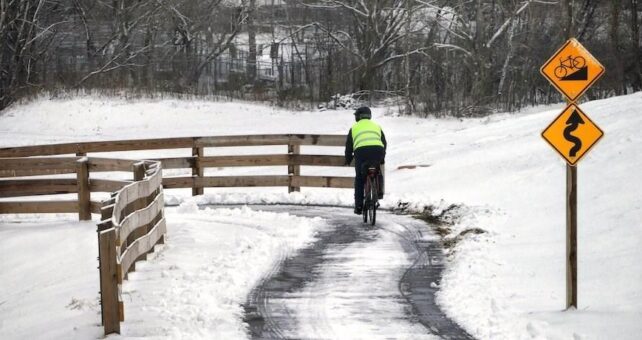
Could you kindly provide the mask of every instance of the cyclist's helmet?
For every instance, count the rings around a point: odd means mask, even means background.
[[[359,121],[361,119],[371,119],[372,116],[371,111],[369,108],[364,106],[359,108],[354,112],[356,122],[357,121]]]

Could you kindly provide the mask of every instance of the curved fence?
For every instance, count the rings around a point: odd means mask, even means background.
[[[145,260],[148,253],[153,251],[155,244],[164,243],[166,227],[163,211],[164,202],[162,187],[162,171],[160,162],[148,161],[142,161],[134,164],[135,181],[125,186],[114,194],[111,199],[103,201],[101,209],[102,220],[98,225],[98,231],[102,320],[106,334],[120,331],[120,321],[124,321],[124,308],[120,292],[120,286],[127,277],[127,273],[134,270],[136,261]]]

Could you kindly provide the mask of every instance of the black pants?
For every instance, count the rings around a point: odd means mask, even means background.
[[[354,194],[355,202],[355,207],[362,207],[364,196],[364,183],[367,173],[367,169],[368,165],[379,165],[384,161],[385,153],[384,148],[379,146],[366,146],[358,148],[354,151],[355,165],[355,181],[354,186],[355,190]],[[381,181],[384,179],[380,176]],[[382,181],[380,185],[384,185]]]

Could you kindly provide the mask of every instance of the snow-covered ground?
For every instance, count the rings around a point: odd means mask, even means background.
[[[453,229],[453,235],[471,227],[483,228],[487,233],[466,235],[449,256],[450,263],[441,286],[440,302],[450,315],[472,334],[483,339],[637,339],[642,330],[642,137],[642,93],[582,104],[582,109],[606,132],[603,140],[579,163],[579,310],[565,311],[565,164],[539,134],[558,115],[564,105],[515,114],[498,114],[482,119],[424,119],[395,117],[388,108],[375,109],[375,119],[382,124],[389,143],[385,205],[392,206],[401,199],[420,209],[424,205],[464,204],[467,213]],[[269,264],[313,239],[315,231],[325,228],[323,220],[232,210],[225,215],[194,211],[194,203],[292,202],[350,205],[350,190],[305,189],[289,196],[283,188],[271,189],[206,189],[206,196],[189,199],[189,191],[168,191],[168,202],[182,206],[168,209],[168,242],[150,262],[164,271],[146,271],[148,264],[141,264],[124,287],[126,314],[123,337],[244,338],[239,304]],[[266,133],[346,133],[353,119],[350,111],[292,112],[254,104],[172,100],[130,101],[115,98],[89,97],[73,99],[39,100],[0,112],[0,147],[58,142],[133,138]],[[74,222],[74,215],[52,216],[0,216],[0,338],[99,338],[95,231],[91,224]],[[209,169],[207,173],[221,175],[258,173],[285,174],[285,167],[235,169]],[[280,147],[206,150],[207,154],[245,153],[286,150]],[[304,168],[303,173],[351,175],[350,169]],[[341,149],[304,147],[303,152],[341,153]],[[146,322],[149,314],[173,321],[163,326]],[[189,244],[203,252],[196,258],[182,250]],[[113,156],[151,157],[158,153],[128,153]],[[188,155],[190,150],[176,150],[163,155]],[[425,165],[411,169],[397,169],[404,165]],[[234,268],[245,270],[232,276]]]

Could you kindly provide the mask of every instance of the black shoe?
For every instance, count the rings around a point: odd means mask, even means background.
[[[354,214],[361,215],[362,213],[362,209],[360,208],[355,208],[354,210]]]

